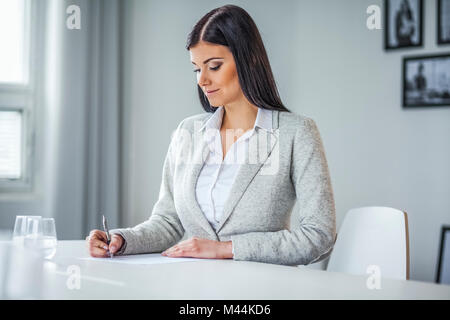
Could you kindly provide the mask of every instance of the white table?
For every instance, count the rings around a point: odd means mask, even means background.
[[[408,281],[381,279],[381,289],[368,289],[366,283],[368,276],[357,276],[311,269],[303,267],[294,267],[233,260],[210,260],[148,265],[131,265],[79,259],[81,257],[89,257],[85,241],[58,241],[57,255],[45,265],[42,283],[42,298],[47,299],[181,299],[193,300],[230,299],[235,300],[296,299],[450,299],[450,286],[409,280]],[[70,290],[67,285],[68,279],[67,268],[71,265],[79,266],[81,277],[80,288]]]

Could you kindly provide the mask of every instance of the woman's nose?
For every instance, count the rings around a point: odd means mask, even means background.
[[[199,86],[203,87],[208,85],[209,83],[209,79],[207,77],[205,72],[200,72],[198,79],[198,82]]]

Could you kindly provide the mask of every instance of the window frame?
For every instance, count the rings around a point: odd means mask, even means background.
[[[32,192],[33,190],[35,159],[35,135],[36,127],[35,116],[38,96],[36,88],[37,80],[39,73],[37,67],[42,64],[37,63],[40,60],[43,43],[39,41],[44,27],[40,25],[39,14],[41,11],[40,1],[24,0],[24,61],[25,65],[24,72],[24,83],[0,83],[0,111],[18,111],[22,113],[21,160],[21,177],[18,179],[0,178],[0,193],[19,193]]]

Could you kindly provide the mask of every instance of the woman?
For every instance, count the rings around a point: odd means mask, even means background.
[[[396,15],[396,35],[398,43],[398,46],[410,46],[412,43],[412,38],[414,34],[415,30],[415,22],[413,14],[410,6],[408,0],[403,0],[399,9]]]
[[[185,257],[244,260],[287,265],[307,264],[321,260],[330,253],[335,241],[335,207],[327,164],[319,133],[313,120],[290,112],[282,103],[277,90],[265,49],[256,25],[246,11],[236,6],[228,5],[213,10],[204,16],[194,27],[188,38],[187,46],[197,77],[199,98],[206,113],[186,118],[181,122],[172,138],[164,164],[162,182],[159,197],[148,220],[132,228],[111,230],[112,240],[108,248],[104,231],[93,230],[88,238],[89,253],[96,257],[106,257],[110,253],[118,255],[157,252],[169,257]],[[294,217],[290,226],[291,213]]]

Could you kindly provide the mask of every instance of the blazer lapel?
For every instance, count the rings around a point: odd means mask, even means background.
[[[218,233],[228,219],[254,177],[266,161],[278,140],[275,134],[264,130],[259,127],[255,134],[249,139],[254,139],[259,143],[265,140],[268,142],[262,144],[262,147],[258,146],[255,151],[257,155],[253,154],[254,159],[258,159],[257,163],[249,163],[249,153],[246,154],[245,161],[240,167],[230,191],[229,195],[224,207],[223,213],[216,231]],[[250,142],[251,143],[257,143],[255,142]]]
[[[190,157],[186,167],[185,176],[185,192],[184,194],[187,207],[194,218],[207,233],[213,235],[218,239],[217,235],[201,209],[196,199],[196,183],[209,151],[208,142],[202,137],[196,136],[194,139],[194,145],[190,150],[192,150],[192,157]],[[199,145],[195,145],[196,142]]]

